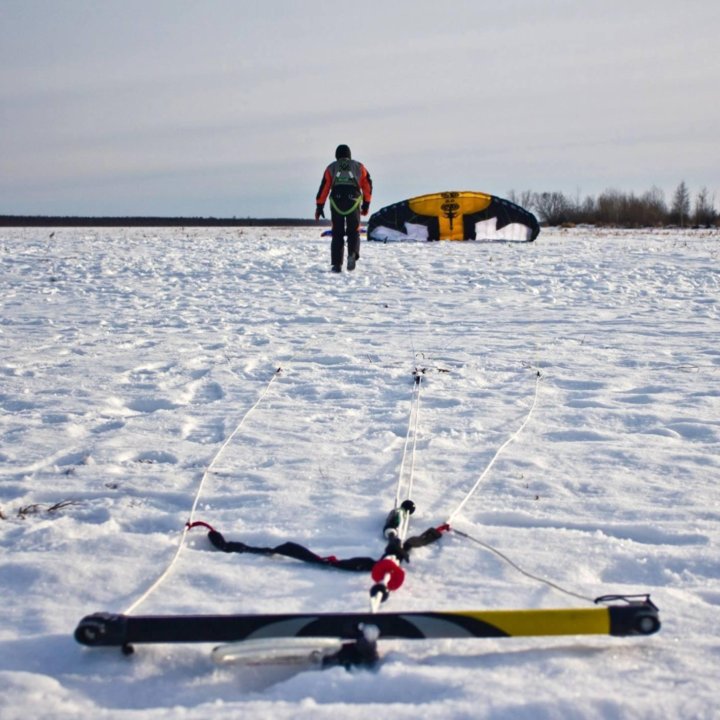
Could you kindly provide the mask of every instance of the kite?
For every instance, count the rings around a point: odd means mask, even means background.
[[[528,242],[535,240],[540,231],[539,223],[532,213],[510,201],[481,192],[469,191],[450,191],[417,196],[382,208],[370,217],[368,224],[368,239],[380,241],[405,240],[509,240]]]

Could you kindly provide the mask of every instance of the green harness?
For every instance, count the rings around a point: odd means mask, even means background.
[[[353,204],[348,210],[341,210],[337,205],[331,195],[330,199],[330,204],[333,210],[339,214],[345,216],[349,215],[356,211],[360,206],[362,202],[362,195],[360,195]]]
[[[338,161],[338,167],[332,184],[333,188],[340,186],[351,186],[359,190],[359,184],[357,179],[352,171],[352,167],[348,159],[344,158]],[[352,214],[359,208],[362,202],[362,195],[361,193],[350,208],[346,210],[341,210],[330,195],[330,204],[332,209],[339,214],[345,216]]]

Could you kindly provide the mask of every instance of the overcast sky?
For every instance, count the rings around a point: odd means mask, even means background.
[[[681,179],[695,192],[705,185],[720,200],[720,3],[715,0],[370,0],[340,3],[323,0],[0,0],[0,214],[185,215],[226,217],[311,216],[321,175],[339,143],[346,143],[371,172],[376,187],[373,209],[414,195],[452,189],[478,190],[504,196],[511,190],[550,190],[595,195],[607,188],[641,193],[656,185],[665,191],[667,200]]]

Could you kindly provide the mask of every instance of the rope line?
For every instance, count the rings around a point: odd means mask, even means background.
[[[143,593],[123,612],[129,616],[156,591],[172,572],[186,544],[186,538],[190,529],[196,525],[195,515],[208,478],[226,449],[242,429],[246,421],[262,402],[282,370],[280,365],[275,371],[251,407],[247,410],[233,430],[223,442],[204,471],[196,490],[187,521],[183,528],[175,552],[165,568]],[[415,366],[407,429],[399,471],[394,507],[398,509],[409,500],[414,488],[419,424],[421,387],[424,370]],[[450,529],[451,521],[466,505],[503,451],[520,435],[530,420],[537,403],[541,374],[537,372],[534,397],[530,409],[520,426],[500,447],[467,494],[441,527]],[[582,599],[589,599],[566,590],[551,582],[525,571],[501,552],[478,539],[452,528],[455,532],[494,553],[527,577],[544,583],[558,590]],[[401,522],[397,530],[397,537],[403,543],[407,538],[411,513],[406,511],[401,514]]]
[[[398,476],[394,507],[387,519],[383,533],[388,541],[383,557],[372,567],[371,576],[375,582],[370,591],[370,612],[374,614],[379,610],[380,606],[389,596],[390,591],[396,590],[403,584],[404,570],[400,567],[400,563],[407,560],[409,550],[405,548],[410,522],[410,517],[415,508],[410,496],[413,492],[420,407],[420,391],[424,370],[415,366],[413,373],[413,382],[408,419],[408,424]],[[406,472],[406,463],[410,454],[410,470]]]
[[[398,481],[396,490],[395,503],[396,507],[400,505],[403,488],[404,471],[407,458],[411,435],[416,431],[418,423],[417,418],[416,405],[418,401],[419,391],[419,386],[414,382],[410,402],[410,408],[407,428],[398,476]],[[412,472],[414,469],[414,459],[411,465],[411,470],[409,480],[412,480]],[[410,493],[405,493],[406,496]],[[413,448],[415,447],[413,441]]]
[[[186,536],[193,524],[195,513],[207,479],[218,460],[226,448],[241,429],[249,416],[259,405],[282,370],[282,367],[278,367],[256,401],[243,416],[233,431],[222,444],[205,470],[196,491],[188,519],[181,534],[175,553],[164,570],[139,598],[134,601],[123,613],[128,616],[141,605],[164,581],[170,574],[178,560],[185,545]]]
[[[417,445],[420,410],[421,395],[420,391],[421,389],[422,377],[418,373],[416,384],[417,389],[416,398],[415,419],[413,427],[413,441],[411,453],[411,462],[410,475],[408,485],[408,490],[407,494],[409,499],[411,497],[414,489],[415,472],[417,451]]]
[[[445,522],[450,526],[455,516],[459,514],[476,491],[495,463],[498,458],[502,453],[511,443],[517,439],[529,422],[537,404],[541,374],[538,370],[536,377],[535,387],[533,400],[530,408],[525,418],[517,430],[501,445],[469,491],[458,505],[450,514]]]
[[[567,589],[541,576],[536,575],[526,570],[513,561],[510,557],[491,545],[462,531],[453,528],[452,531],[458,535],[475,543],[494,554],[509,565],[519,573],[528,578],[546,585],[564,594],[593,603],[595,602],[594,598],[577,593]]]
[[[532,573],[526,570],[504,553],[493,546],[473,536],[454,527],[451,527],[452,532],[482,547],[495,555],[519,573],[527,578],[545,585],[563,594],[594,604],[596,599],[567,589],[556,583],[541,576]],[[446,524],[449,528],[453,519],[464,507],[478,488],[500,455],[513,441],[517,439],[529,422],[532,416],[538,401],[541,373],[537,370],[533,400],[530,409],[519,427],[498,449],[473,486],[463,499],[447,519]]]
[[[417,368],[414,372],[415,379],[413,386],[408,424],[398,478],[395,500],[395,509],[400,508],[403,499],[410,500],[413,492],[416,460],[416,452],[419,422],[421,377],[420,372]],[[405,513],[398,531],[398,537],[402,540],[406,540],[409,524],[409,514]],[[405,466],[409,453],[410,459],[409,471],[405,473]],[[412,443],[409,441],[412,435]]]

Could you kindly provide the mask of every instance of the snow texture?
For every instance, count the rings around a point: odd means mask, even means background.
[[[395,718],[716,718],[720,703],[720,352],[718,322],[720,236],[717,231],[621,231],[586,228],[544,231],[536,242],[364,243],[356,272],[329,273],[329,242],[315,229],[20,229],[0,229],[2,308],[0,323],[0,718],[61,718]],[[415,369],[423,370],[414,467],[415,532],[441,523],[454,511],[503,443],[522,425],[538,390],[535,412],[454,520],[455,527],[500,551],[526,570],[582,596],[649,592],[661,611],[662,631],[644,638],[583,637],[384,642],[376,670],[217,667],[207,645],[140,645],[134,656],[76,645],[71,634],[81,617],[99,610],[122,612],[134,605],[182,549],[166,577],[133,612],[188,613],[367,611],[370,578],[281,559],[214,552],[202,530],[182,532],[191,512],[233,539],[266,546],[293,539],[324,555],[381,555],[381,525],[393,502],[406,437]],[[440,543],[415,551],[405,583],[385,604],[388,610],[584,607],[589,603],[531,579],[480,545],[451,532]]]

